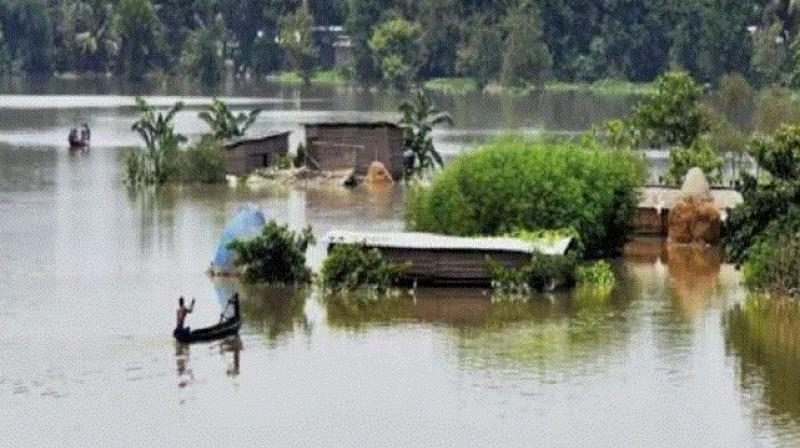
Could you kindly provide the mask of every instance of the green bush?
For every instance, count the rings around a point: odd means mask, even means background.
[[[601,260],[590,264],[576,267],[575,277],[578,284],[583,285],[590,285],[600,287],[612,287],[615,283],[615,276],[610,264],[606,260]]]
[[[350,244],[334,245],[323,263],[321,270],[321,279],[324,286],[337,290],[352,290],[367,286],[373,287],[380,291],[384,291],[392,286],[397,277],[403,271],[403,266],[388,262],[377,249],[367,250],[362,245]]]
[[[178,152],[177,173],[178,179],[182,182],[219,183],[225,182],[224,150],[217,140],[212,136],[205,134],[198,143],[184,151]]]
[[[700,167],[711,185],[718,185],[722,183],[722,169],[724,164],[724,160],[711,145],[706,139],[697,139],[688,147],[679,147],[673,148],[670,152],[670,165],[666,174],[666,179],[669,184],[679,186],[682,184],[686,174],[692,167]]]
[[[298,234],[291,230],[285,225],[280,225],[272,220],[264,226],[259,235],[248,239],[236,239],[226,246],[233,252],[233,262],[241,274],[244,281],[248,283],[283,284],[298,284],[307,283],[311,278],[311,272],[305,265],[306,258],[305,254],[307,247],[315,242],[311,227],[306,228]]]
[[[743,262],[748,256],[749,248],[763,234],[767,234],[772,229],[786,233],[791,229],[800,230],[800,125],[783,125],[774,135],[752,139],[748,152],[761,169],[762,175],[758,178],[742,172],[741,190],[744,201],[732,211],[726,223],[725,236],[729,260],[738,263]]]
[[[774,297],[781,298],[800,298],[800,255],[800,233],[786,234],[780,231],[772,231],[764,235],[750,248],[749,255],[743,266],[743,272],[746,286],[755,291],[768,293]]]
[[[645,181],[645,167],[642,158],[629,151],[613,151],[596,148],[585,148],[568,141],[548,142],[511,136],[501,138],[476,151],[462,155],[444,169],[429,186],[413,185],[407,194],[405,215],[407,227],[412,230],[464,236],[485,235],[500,235],[524,229],[552,229],[572,227],[580,234],[588,252],[592,254],[617,249],[626,240],[638,202],[639,187]]]
[[[572,255],[555,256],[542,254],[537,252],[531,255],[530,261],[522,267],[513,269],[508,268],[488,257],[487,264],[492,282],[492,287],[502,293],[523,294],[532,291],[544,292],[572,286],[575,282],[575,271],[577,264],[577,258]]]

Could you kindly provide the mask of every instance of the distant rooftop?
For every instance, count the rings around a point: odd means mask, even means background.
[[[283,131],[279,132],[276,132],[264,134],[259,136],[249,137],[242,137],[229,140],[224,142],[223,146],[227,148],[227,149],[231,149],[241,144],[261,141],[273,138],[285,136],[291,133],[290,131]]]

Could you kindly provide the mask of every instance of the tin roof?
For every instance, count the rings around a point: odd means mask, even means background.
[[[527,253],[540,252],[547,255],[563,255],[572,241],[572,237],[568,237],[551,241],[545,240],[530,242],[515,238],[499,237],[458,237],[427,233],[409,232],[366,232],[332,231],[326,235],[325,240],[329,246],[333,244],[363,244],[368,247],[425,250],[483,251],[494,252],[508,252]]]
[[[385,120],[376,120],[372,121],[368,120],[357,120],[347,121],[337,120],[335,121],[324,121],[303,123],[303,126],[307,127],[311,126],[328,127],[400,127],[397,123]]]
[[[267,140],[274,138],[283,137],[288,135],[292,132],[288,131],[283,131],[263,135],[256,137],[245,137],[229,140],[223,143],[223,146],[227,149],[232,149],[241,144],[253,142],[257,142]]]

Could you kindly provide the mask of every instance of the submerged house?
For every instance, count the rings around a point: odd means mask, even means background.
[[[390,262],[405,265],[399,277],[401,281],[428,284],[457,285],[487,285],[492,282],[487,261],[487,257],[508,268],[518,268],[529,262],[532,254],[538,252],[547,255],[564,255],[573,242],[572,237],[532,242],[506,237],[458,237],[416,232],[358,232],[332,231],[324,238],[329,250],[337,245],[348,244],[355,244],[367,249],[377,249]]]
[[[374,122],[333,122],[305,124],[306,144],[306,163],[309,168],[329,171],[354,169],[356,175],[363,176],[367,174],[370,163],[376,160],[382,163],[395,179],[403,176],[403,158],[404,142],[403,131],[397,124],[386,121],[376,121]]]
[[[287,155],[289,148],[289,131],[252,138],[243,138],[230,141],[223,145],[225,150],[224,159],[226,172],[235,175],[245,175],[262,168],[270,167],[278,157]]]
[[[641,198],[634,221],[635,232],[642,235],[666,236],[669,228],[669,213],[682,191],[678,188],[660,187],[643,187]],[[720,188],[713,188],[710,193],[720,211],[724,221],[730,211],[743,201],[741,194],[734,189]]]

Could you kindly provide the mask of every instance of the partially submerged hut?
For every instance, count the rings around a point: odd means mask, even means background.
[[[373,122],[330,122],[305,124],[306,144],[306,163],[309,168],[329,171],[353,169],[358,176],[365,176],[371,163],[375,161],[381,162],[395,179],[402,177],[403,171],[403,156],[404,142],[403,131],[397,124],[386,121],[375,121]]]
[[[277,158],[288,154],[290,132],[286,131],[253,138],[245,138],[229,141],[224,144],[225,154],[225,169],[227,173],[237,175],[245,175],[262,168],[271,166]]]
[[[354,244],[361,245],[366,249],[378,249],[389,262],[408,264],[401,276],[401,280],[432,284],[488,285],[491,281],[487,263],[487,257],[510,268],[518,268],[528,262],[535,251],[548,255],[564,255],[572,242],[572,236],[554,240],[541,240],[537,242],[529,242],[514,238],[496,237],[456,237],[425,233],[407,232],[357,232],[335,231],[329,233],[325,239],[328,249],[343,244]]]
[[[677,188],[661,187],[644,187],[634,222],[635,230],[637,234],[666,236],[668,231],[669,213],[680,196],[681,190]],[[727,217],[729,211],[741,203],[743,199],[740,193],[733,189],[710,189],[711,196],[722,214],[723,220]]]

